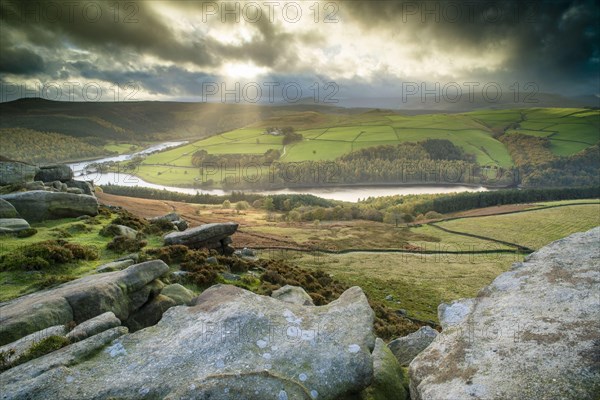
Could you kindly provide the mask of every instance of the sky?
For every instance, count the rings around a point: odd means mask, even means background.
[[[337,99],[390,97],[405,98],[428,96],[448,100],[470,93],[521,98],[535,92],[598,96],[600,92],[600,5],[594,0],[535,1],[247,1],[240,2],[186,1],[28,1],[2,0],[0,10],[0,101],[22,97],[42,97],[57,100],[100,101],[162,100],[172,101],[293,102],[310,100],[335,105]]]

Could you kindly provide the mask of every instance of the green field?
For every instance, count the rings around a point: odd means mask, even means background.
[[[600,111],[584,109],[534,108],[512,110],[488,110],[457,114],[435,114],[408,116],[380,112],[371,112],[347,116],[323,114],[314,112],[300,112],[278,116],[249,126],[199,140],[184,146],[148,156],[141,165],[138,175],[152,183],[188,186],[194,184],[191,175],[197,176],[199,172],[191,165],[191,158],[195,151],[202,149],[211,154],[262,154],[271,149],[277,149],[282,155],[279,161],[290,162],[332,160],[359,149],[382,145],[393,145],[404,142],[416,142],[428,139],[446,139],[460,147],[467,153],[475,155],[477,163],[484,165],[497,165],[507,168],[513,167],[513,161],[506,146],[496,138],[503,132],[547,137],[551,144],[550,149],[555,155],[566,156],[574,154],[599,141]],[[282,137],[264,134],[266,126],[293,126],[304,137],[302,141],[283,146]],[[188,174],[183,169],[170,167],[188,167]]]
[[[566,156],[574,154],[596,143],[600,140],[600,112],[583,109],[575,109],[545,108],[543,109],[532,109],[526,113],[526,120],[520,123],[520,127],[515,130],[510,130],[509,133],[519,133],[534,136],[547,137],[551,143],[550,149],[555,155],[562,156]]]
[[[544,209],[512,214],[460,219],[439,223],[438,225],[450,230],[480,235],[525,246],[534,249],[538,249],[551,242],[576,232],[588,230],[600,224],[600,203],[595,205],[578,205]]]

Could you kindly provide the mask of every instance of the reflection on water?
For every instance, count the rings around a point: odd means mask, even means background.
[[[433,194],[457,192],[471,192],[488,191],[484,187],[425,185],[399,185],[397,186],[376,186],[326,187],[290,189],[285,189],[269,191],[245,191],[260,194],[309,194],[328,199],[355,202],[359,199],[364,199],[368,197],[376,197],[396,195],[423,194]],[[125,186],[138,186],[162,190],[166,190],[193,195],[197,193],[203,193],[215,195],[229,194],[231,192],[218,189],[207,190],[203,189],[182,188],[149,183],[136,176],[130,174],[110,172],[104,173],[84,171],[86,166],[93,163],[99,163],[111,161],[121,161],[128,160],[137,155],[147,154],[183,144],[188,142],[165,142],[136,153],[105,158],[101,159],[69,164],[78,179],[94,181],[95,185],[104,185],[111,184]]]
[[[87,166],[94,163],[115,162],[130,160],[136,156],[141,155],[145,155],[164,150],[172,147],[176,147],[187,143],[187,141],[180,141],[176,142],[166,142],[154,145],[143,150],[135,153],[129,154],[124,154],[116,156],[107,157],[99,159],[84,161],[73,163],[67,164],[74,172],[76,176],[80,174]]]
[[[309,194],[328,199],[356,202],[359,198],[364,199],[368,197],[377,197],[395,195],[422,194],[435,194],[440,193],[488,191],[483,187],[451,186],[419,185],[403,186],[387,186],[383,187],[371,186],[338,187],[320,188],[311,188],[285,189],[269,191],[245,191],[249,192],[267,195],[274,194]],[[228,194],[231,192],[218,189],[207,190],[203,189],[182,188],[160,185],[147,182],[133,175],[122,173],[111,173],[102,174],[98,173],[90,173],[86,175],[82,175],[77,179],[93,180],[96,185],[104,185],[111,184],[125,186],[138,186],[156,189],[165,189],[171,191],[193,195],[197,193],[205,193],[215,195],[221,195]]]

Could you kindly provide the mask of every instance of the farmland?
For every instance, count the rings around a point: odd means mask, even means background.
[[[480,165],[491,165],[509,168],[514,167],[513,158],[505,144],[498,140],[498,136],[505,133],[544,137],[550,141],[549,149],[553,157],[569,156],[597,143],[600,126],[600,112],[596,110],[568,108],[534,108],[530,109],[476,111],[459,114],[432,114],[408,116],[377,111],[345,116],[306,112],[287,113],[237,129],[189,143],[184,146],[149,156],[144,160],[136,174],[153,183],[167,183],[178,186],[192,186],[203,178],[192,164],[192,154],[201,149],[215,155],[236,154],[262,155],[269,150],[277,150],[281,154],[279,162],[331,161],[356,150],[371,147],[421,141],[428,139],[446,139],[475,157],[475,162]],[[265,134],[265,126],[293,126],[303,140],[283,146],[283,137]],[[214,184],[218,186],[222,175],[217,173]]]

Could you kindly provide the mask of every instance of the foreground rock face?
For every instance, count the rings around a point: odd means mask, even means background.
[[[600,389],[600,311],[598,294],[600,290],[600,255],[598,251],[600,240],[600,227],[584,233],[578,233],[553,243],[532,254],[522,263],[516,263],[510,271],[501,275],[489,286],[481,290],[477,298],[442,306],[438,310],[443,330],[426,350],[416,357],[410,365],[411,399],[521,399],[525,400],[560,399],[596,400]]]
[[[188,229],[182,232],[173,232],[164,236],[164,241],[165,245],[172,245],[179,244],[188,246],[190,248],[197,249],[201,248],[225,250],[226,246],[231,242],[229,236],[236,232],[239,224],[231,222],[229,223],[212,223]]]
[[[96,198],[92,196],[36,190],[25,192],[16,192],[1,196],[1,198],[12,204],[19,214],[29,222],[35,222],[50,219],[73,217],[77,217],[83,215],[97,215],[98,211],[98,202]]]
[[[347,394],[358,393],[372,383],[374,374],[372,353],[376,340],[372,332],[373,313],[363,292],[357,286],[348,290],[337,300],[323,307],[307,307],[257,295],[233,286],[216,285],[205,291],[191,307],[182,306],[170,308],[157,325],[123,336],[123,332],[113,328],[51,354],[16,367],[0,375],[0,385],[6,398],[48,399],[97,398],[145,398],[244,399],[253,400],[276,399],[335,399]],[[90,347],[95,349],[117,337],[110,346],[90,356]],[[396,362],[390,353],[386,360]],[[380,349],[387,350],[381,342]]]
[[[120,320],[125,321],[133,313],[140,309],[149,299],[158,294],[156,288],[156,279],[166,274],[170,270],[164,262],[157,260],[134,265],[122,271],[88,276],[62,285],[54,289],[35,293],[15,299],[0,306],[0,346],[13,342],[28,334],[45,329],[52,326],[66,324],[72,321],[80,323],[111,310]]]

